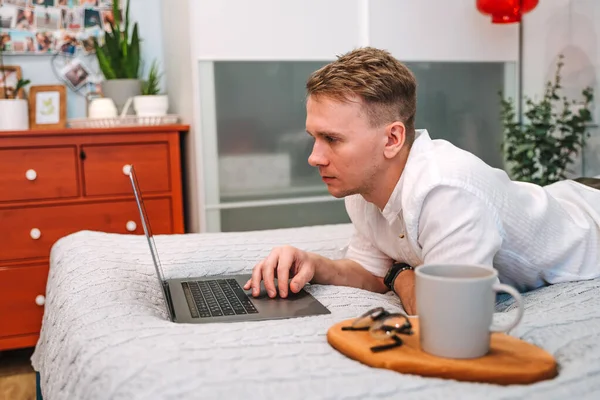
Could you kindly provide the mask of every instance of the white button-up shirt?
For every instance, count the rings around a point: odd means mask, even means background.
[[[504,171],[489,166],[472,154],[456,147],[444,140],[431,140],[426,130],[418,130],[404,170],[385,208],[381,210],[360,195],[348,196],[345,201],[347,211],[354,225],[355,231],[347,250],[346,257],[357,262],[376,276],[384,277],[393,262],[404,262],[416,267],[423,264],[442,263],[477,264],[497,268],[500,281],[510,284],[523,291],[551,283],[600,277],[600,191],[570,180],[559,182],[542,188],[532,184],[511,181]]]

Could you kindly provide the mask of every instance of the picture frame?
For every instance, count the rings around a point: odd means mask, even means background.
[[[19,92],[15,95],[14,91],[18,82],[22,77],[22,70],[20,66],[12,65],[6,65],[3,67],[0,66],[0,98],[5,98],[5,93],[8,92],[9,98],[17,99],[21,99],[25,98],[23,89],[19,90]]]
[[[36,85],[29,88],[29,115],[30,129],[61,129],[66,128],[67,120],[67,89],[65,85]]]

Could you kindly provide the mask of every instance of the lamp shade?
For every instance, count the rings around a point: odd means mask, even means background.
[[[537,6],[539,0],[477,0],[476,5],[478,10],[483,14],[490,15],[492,19],[492,23],[512,23],[521,21],[521,15],[531,11]]]

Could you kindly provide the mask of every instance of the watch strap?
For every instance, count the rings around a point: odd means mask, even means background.
[[[406,270],[414,270],[414,268],[408,264],[404,263],[394,263],[384,278],[384,283],[388,288],[390,290],[394,291],[394,283],[398,275],[402,272]]]

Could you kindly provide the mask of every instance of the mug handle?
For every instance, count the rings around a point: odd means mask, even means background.
[[[496,292],[506,292],[514,298],[517,303],[518,307],[518,311],[516,316],[514,320],[506,326],[496,326],[492,325],[490,328],[490,332],[505,332],[509,331],[518,325],[522,318],[524,313],[523,301],[522,297],[517,290],[510,286],[505,284],[498,284],[493,285],[492,289]]]
[[[133,100],[133,97],[129,97],[124,105],[120,115],[120,116],[118,117],[123,118],[126,116],[129,109]]]

